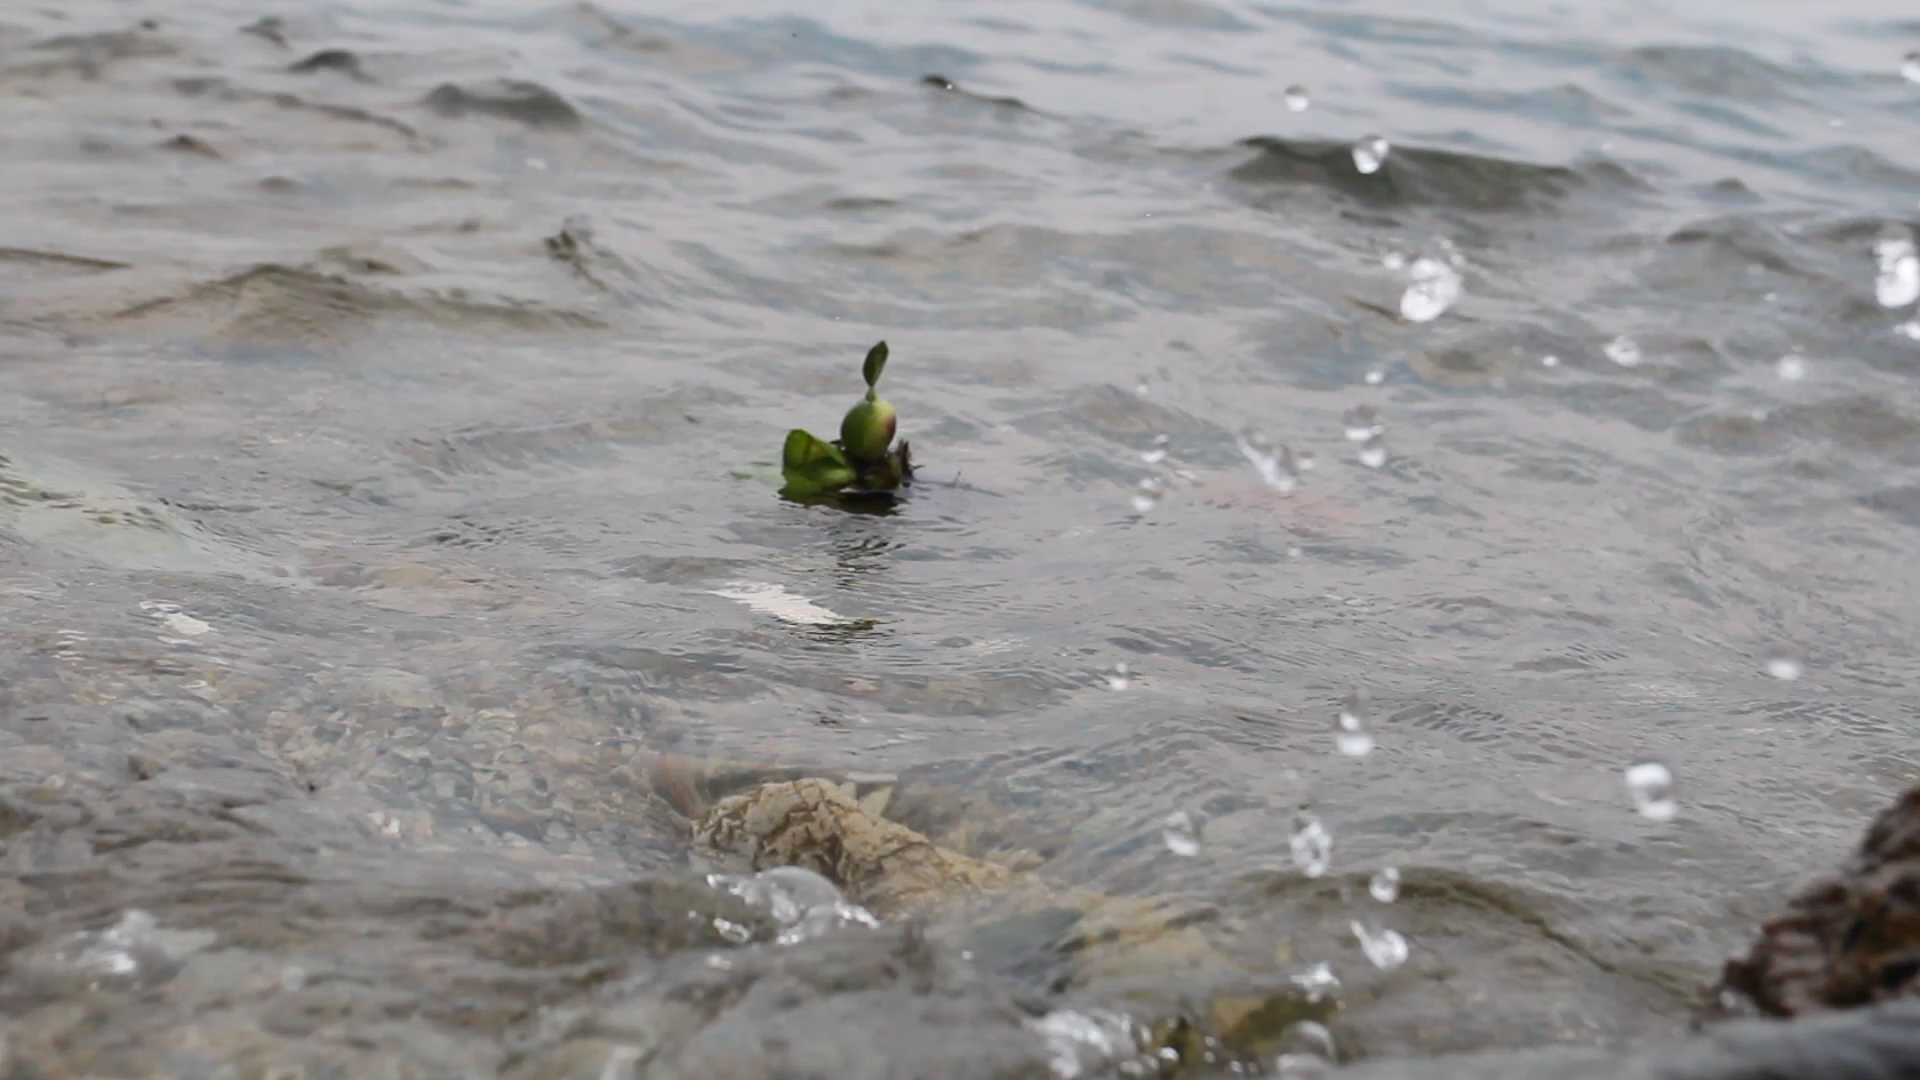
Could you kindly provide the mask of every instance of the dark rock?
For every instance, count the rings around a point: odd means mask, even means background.
[[[464,87],[450,83],[441,85],[428,94],[424,101],[427,107],[444,116],[458,118],[474,114],[494,116],[516,121],[537,128],[570,129],[579,127],[583,122],[580,114],[571,104],[554,92],[535,83],[515,80],[495,80],[472,87]]]
[[[1788,913],[1766,922],[1747,954],[1727,962],[1709,1018],[1750,1010],[1787,1017],[1873,1004],[1920,993],[1920,786],[1907,791],[1871,824],[1855,856],[1836,875],[1816,882],[1789,900]]]

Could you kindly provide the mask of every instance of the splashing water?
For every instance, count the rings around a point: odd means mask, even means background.
[[[1363,691],[1355,690],[1349,694],[1337,717],[1336,746],[1341,754],[1352,757],[1365,757],[1374,747],[1374,738],[1367,726],[1368,702]]]
[[[1788,649],[1775,649],[1767,655],[1764,664],[1767,674],[1779,681],[1797,681],[1804,673],[1804,664],[1798,655]]]
[[[1916,253],[1915,245],[1910,231],[1900,229],[1883,236],[1875,244],[1875,255],[1879,270],[1875,284],[1876,299],[1882,306],[1890,308],[1903,307],[1920,299],[1920,253]]]
[[[1622,367],[1632,367],[1640,365],[1644,358],[1639,345],[1629,337],[1623,335],[1615,338],[1604,347],[1604,354],[1611,360]]]
[[[1920,51],[1914,51],[1907,54],[1904,59],[1900,71],[1902,77],[1908,82],[1920,84]]]
[[[1195,820],[1186,811],[1177,811],[1164,818],[1162,825],[1162,837],[1169,851],[1179,857],[1194,857],[1200,853],[1200,829]]]
[[[1305,470],[1291,450],[1284,445],[1277,448],[1260,432],[1248,432],[1236,437],[1236,443],[1241,452],[1256,469],[1267,486],[1283,494],[1289,494],[1297,487],[1300,473]]]
[[[1920,319],[1913,319],[1896,326],[1894,331],[1914,341],[1920,341]]]
[[[1341,982],[1328,964],[1321,962],[1290,977],[1290,981],[1304,992],[1310,1002],[1317,1003],[1338,993],[1341,988]]]
[[[1304,87],[1297,85],[1293,85],[1286,88],[1283,94],[1283,99],[1289,111],[1297,113],[1305,111],[1309,108],[1311,101],[1308,91]]]
[[[1369,891],[1375,900],[1384,904],[1393,903],[1398,897],[1400,886],[1400,872],[1395,867],[1386,867],[1375,873],[1369,881]]]
[[[1369,135],[1356,142],[1352,148],[1352,157],[1356,168],[1362,175],[1369,175],[1378,171],[1383,167],[1391,149],[1386,139],[1376,135]]]
[[[1027,1020],[1027,1027],[1046,1039],[1052,1075],[1060,1080],[1075,1080],[1083,1076],[1103,1073],[1122,1059],[1137,1056],[1142,1042],[1133,1022],[1124,1015],[1104,1010],[1055,1010],[1036,1020]]]
[[[1653,762],[1643,762],[1630,767],[1624,772],[1625,783],[1639,813],[1646,818],[1658,822],[1672,821],[1678,814],[1678,805],[1673,793],[1674,783],[1670,770],[1664,765]]]
[[[723,889],[768,913],[781,928],[776,940],[781,945],[797,944],[846,927],[878,927],[879,920],[864,908],[847,902],[834,884],[819,874],[801,867],[788,866],[772,868],[750,876],[709,875],[709,886]],[[738,936],[721,931],[730,940]]]
[[[1357,405],[1344,412],[1342,420],[1346,438],[1351,442],[1362,443],[1385,432],[1385,425],[1379,421],[1376,408],[1369,405]]]
[[[1107,675],[1107,682],[1110,689],[1116,691],[1125,691],[1129,686],[1131,682],[1128,665],[1124,662],[1115,663],[1111,673]]]
[[[1304,815],[1297,821],[1295,830],[1290,840],[1290,848],[1294,864],[1309,878],[1319,878],[1327,873],[1331,864],[1333,838],[1318,819],[1311,815]]]
[[[1131,499],[1132,507],[1137,514],[1145,515],[1155,508],[1163,496],[1164,490],[1160,482],[1152,477],[1143,477],[1138,483]]]
[[[1377,968],[1383,971],[1391,971],[1406,963],[1410,950],[1405,938],[1395,930],[1388,928],[1371,928],[1359,920],[1350,920],[1350,928],[1368,959]]]
[[[1364,466],[1374,469],[1382,468],[1389,459],[1384,437],[1376,435],[1367,440],[1362,446],[1357,455],[1360,463]]]
[[[1405,256],[1397,252],[1390,252],[1383,256],[1381,261],[1384,268],[1395,271],[1403,269],[1406,264]]]
[[[1143,462],[1150,465],[1158,464],[1166,460],[1168,456],[1169,436],[1164,433],[1155,437],[1151,448],[1140,455]]]
[[[1796,382],[1803,380],[1808,373],[1808,365],[1804,358],[1795,353],[1790,353],[1780,358],[1775,365],[1776,376],[1783,381]]]
[[[1301,1020],[1290,1025],[1282,1032],[1276,1070],[1278,1075],[1299,1080],[1329,1076],[1337,1059],[1336,1045],[1332,1033],[1323,1025],[1313,1020]]]
[[[1376,386],[1382,384],[1385,377],[1385,373],[1378,369],[1373,369],[1366,372],[1364,376],[1364,380],[1367,385],[1372,385]]]
[[[1400,303],[1400,314],[1410,322],[1423,323],[1436,319],[1458,301],[1463,292],[1463,282],[1459,271],[1447,262],[1423,256],[1415,260],[1409,270],[1412,281],[1403,294]]]
[[[1560,360],[1557,355],[1549,354],[1541,358],[1540,362],[1543,367],[1552,368],[1559,366]]]

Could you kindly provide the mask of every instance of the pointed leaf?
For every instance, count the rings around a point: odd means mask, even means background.
[[[789,495],[800,497],[836,491],[855,481],[857,473],[837,448],[802,429],[794,429],[787,437],[783,450],[782,471],[786,484],[783,490]]]
[[[865,359],[863,366],[863,375],[866,383],[870,390],[875,387],[887,363],[889,352],[887,343],[883,340],[872,347]]]

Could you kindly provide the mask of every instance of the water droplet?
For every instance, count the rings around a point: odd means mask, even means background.
[[[1875,244],[1875,255],[1879,270],[1875,285],[1876,298],[1882,306],[1893,308],[1905,306],[1920,299],[1920,254],[1916,253],[1911,231],[1901,228],[1884,234]]]
[[[1382,468],[1388,460],[1388,451],[1383,437],[1376,435],[1365,442],[1361,447],[1357,456],[1359,461],[1363,466],[1374,469]]]
[[[1109,688],[1115,691],[1124,691],[1130,686],[1130,678],[1128,665],[1124,662],[1115,663],[1111,673],[1107,677]]]
[[[1920,341],[1920,317],[1895,326],[1896,332],[1916,341]]]
[[[1366,372],[1364,376],[1364,381],[1369,385],[1379,385],[1384,382],[1385,374],[1382,370],[1374,369]]]
[[[1393,903],[1397,898],[1400,886],[1400,872],[1395,867],[1386,867],[1375,873],[1369,881],[1369,891],[1376,901],[1385,904]]]
[[[1909,82],[1920,84],[1920,51],[1915,51],[1907,54],[1904,59],[1900,70],[1902,77]]]
[[[1673,820],[1678,813],[1678,806],[1673,794],[1673,778],[1667,766],[1653,762],[1644,762],[1630,767],[1624,773],[1626,785],[1639,813],[1650,820],[1664,822]]]
[[[1298,546],[1289,546],[1286,550],[1286,556],[1291,559],[1300,557],[1303,553],[1303,549]]]
[[[1177,811],[1167,816],[1162,823],[1162,837],[1169,851],[1179,857],[1193,857],[1198,855],[1200,850],[1199,827],[1190,815],[1183,811]]]
[[[1543,367],[1551,368],[1559,366],[1561,360],[1555,355],[1550,354],[1542,357],[1540,362]]]
[[[1146,378],[1143,376],[1136,381],[1135,392],[1137,396],[1144,397],[1148,395],[1149,391],[1149,386]]]
[[[1140,458],[1147,464],[1157,464],[1165,460],[1168,455],[1169,435],[1161,434],[1154,438],[1152,448],[1142,453]]]
[[[1254,466],[1268,486],[1284,494],[1290,493],[1297,487],[1303,467],[1295,458],[1291,450],[1285,446],[1275,447],[1262,433],[1250,431],[1237,436],[1237,445],[1242,453]]]
[[[1376,135],[1369,135],[1356,142],[1352,148],[1352,156],[1356,169],[1362,174],[1373,174],[1382,168],[1390,152],[1390,145],[1385,139]]]
[[[1463,291],[1462,277],[1456,268],[1443,261],[1423,256],[1412,263],[1409,272],[1413,280],[1403,294],[1400,304],[1401,315],[1410,322],[1423,323],[1436,319],[1458,301]]]
[[[1776,374],[1782,381],[1795,382],[1803,380],[1808,373],[1808,365],[1804,358],[1794,353],[1789,353],[1778,360],[1776,364]]]
[[[1381,259],[1383,267],[1389,270],[1396,271],[1403,269],[1406,264],[1405,256],[1397,252],[1389,252]]]
[[[1337,993],[1341,988],[1340,980],[1327,963],[1320,962],[1303,971],[1291,976],[1290,981],[1304,991],[1309,1001],[1316,1003]]]
[[[1144,477],[1138,483],[1131,500],[1132,507],[1136,513],[1144,515],[1152,510],[1160,501],[1164,489],[1160,482],[1152,477]]]
[[[1353,757],[1363,757],[1370,753],[1374,746],[1374,738],[1367,726],[1368,702],[1363,691],[1355,690],[1349,694],[1337,717],[1336,746],[1341,754]]]
[[[1350,920],[1350,928],[1370,962],[1381,971],[1391,971],[1404,964],[1408,958],[1410,950],[1405,938],[1395,930],[1388,928],[1371,928],[1359,920]]]
[[[1372,405],[1356,405],[1345,411],[1342,420],[1346,438],[1351,442],[1362,443],[1385,432],[1385,425],[1379,421],[1377,411]]]
[[[1304,87],[1297,85],[1293,85],[1286,88],[1283,94],[1283,98],[1287,108],[1294,113],[1303,112],[1309,108],[1311,101],[1308,91]]]
[[[1801,659],[1792,651],[1784,649],[1777,649],[1770,652],[1765,659],[1765,670],[1773,678],[1783,681],[1797,681],[1804,673],[1804,665]]]
[[[728,957],[716,953],[707,956],[704,961],[708,967],[718,970],[731,970],[734,962]]]
[[[1334,839],[1317,818],[1311,815],[1304,815],[1296,821],[1295,830],[1290,840],[1290,847],[1293,860],[1298,868],[1309,878],[1317,878],[1325,875],[1330,867]]]
[[[1643,354],[1637,343],[1627,336],[1623,335],[1615,338],[1604,347],[1604,354],[1615,363],[1625,367],[1638,366],[1643,360]]]

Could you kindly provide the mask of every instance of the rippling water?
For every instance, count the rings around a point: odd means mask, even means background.
[[[1349,1054],[1391,1055],[1504,1043],[1606,1043],[1678,1029],[1699,991],[1776,896],[1833,861],[1871,811],[1915,776],[1920,313],[1877,300],[1875,250],[1920,222],[1920,87],[1899,74],[1920,24],[1870,0],[1711,9],[1667,2],[1264,5],[1175,0],[760,5],[317,4],[286,12],[217,0],[9,9],[0,20],[0,866],[3,1061],[36,1075],[584,1075],[715,1075],[717,1057],[620,1031],[554,1032],[606,979],[713,945],[645,925],[681,895],[620,908],[606,890],[673,887],[688,841],[630,766],[641,749],[926,777],[922,815],[1024,836],[1052,881],[1205,910],[1238,967],[1192,973],[1201,990],[1329,963],[1347,987],[1335,1033]],[[788,426],[831,432],[877,339],[922,479],[891,515],[787,504],[767,475]],[[818,1076],[915,1061],[893,1075],[1014,1075],[949,1037],[996,1031],[984,1013],[924,1011],[876,1035],[886,999],[787,1029],[746,1004],[703,1031],[874,1044]],[[1624,770],[1650,760],[1670,768],[1677,816],[1637,815]],[[1407,935],[1407,965],[1376,972],[1347,926],[1361,916]],[[1291,838],[1303,812],[1333,836],[1331,874],[1302,877]],[[1342,755],[1336,716],[1358,689],[1372,752]],[[500,922],[530,908],[554,914],[530,954]],[[1393,905],[1366,900],[1368,879],[1391,865],[1405,881]],[[1361,173],[1351,146],[1374,135],[1391,147],[1379,171]],[[97,950],[139,930],[146,958],[99,961]],[[635,1030],[692,1022],[645,997]],[[1132,984],[1084,972],[1069,991],[1092,999]]]

